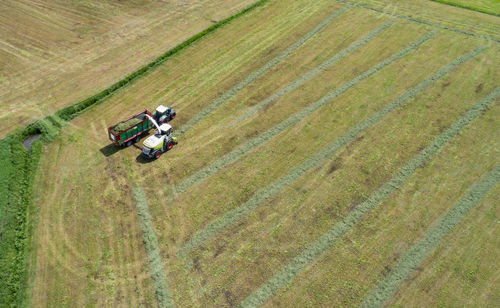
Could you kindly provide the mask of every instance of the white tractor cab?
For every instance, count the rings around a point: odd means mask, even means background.
[[[172,126],[166,123],[159,126],[157,124],[154,120],[153,123],[157,126],[157,130],[155,134],[147,138],[143,143],[142,151],[142,155],[148,158],[159,158],[161,154],[171,149],[177,142],[177,138],[172,136],[173,130]]]
[[[175,118],[176,114],[175,110],[168,106],[160,105],[153,114],[153,117],[158,124],[168,123],[170,121]]]

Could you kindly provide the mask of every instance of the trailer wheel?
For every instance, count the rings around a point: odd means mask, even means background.
[[[167,146],[167,150],[168,150],[172,149],[173,145],[173,143],[174,142],[170,141]]]
[[[126,146],[128,147],[132,145],[132,140],[128,140],[130,141],[127,141]]]
[[[161,151],[159,151],[155,154],[155,158],[158,159],[161,155]]]
[[[137,135],[134,140],[134,144],[135,143],[139,142],[140,138],[140,137],[141,136]]]

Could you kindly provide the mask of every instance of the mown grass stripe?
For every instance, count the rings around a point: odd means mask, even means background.
[[[179,250],[178,255],[183,256],[193,249],[214,237],[223,230],[236,222],[262,203],[276,194],[296,180],[306,172],[318,165],[325,159],[331,156],[339,149],[353,140],[363,131],[372,126],[388,113],[412,98],[425,88],[436,80],[438,75],[441,76],[455,67],[462,63],[465,58],[461,57],[442,69],[437,73],[424,81],[398,99],[387,105],[383,109],[359,124],[343,136],[336,139],[314,155],[305,160],[302,164],[294,167],[285,175],[264,188],[258,191],[249,199],[244,203],[220,217],[208,223],[204,228],[200,230]],[[418,42],[424,42],[423,38],[431,38],[431,33],[418,40]],[[469,58],[477,53],[471,53],[467,55]]]
[[[402,257],[384,280],[378,284],[374,290],[365,298],[360,307],[381,307],[392,295],[413,270],[415,270],[426,257],[432,251],[439,245],[444,236],[451,232],[463,218],[500,180],[500,165],[498,165],[484,176],[479,182],[473,184],[468,190],[465,196],[455,204],[452,208],[430,228],[419,242],[410,248],[406,254]]]
[[[157,302],[159,307],[173,307],[173,303],[171,297],[168,287],[158,245],[158,241],[153,228],[152,219],[150,214],[146,197],[142,187],[135,187],[133,190],[133,194],[136,200],[136,206],[138,215],[140,219],[140,224],[142,235],[144,245],[150,268],[150,272],[154,287]]]
[[[402,49],[353,79],[303,109],[297,113],[291,116],[260,135],[248,141],[229,153],[218,159],[208,166],[200,170],[174,187],[174,193],[181,193],[185,191],[190,187],[237,160],[251,151],[258,146],[275,136],[289,127],[297,123],[309,115],[313,112],[347,91],[362,81],[366,79],[393,62],[399,59],[422,44],[433,36],[436,32],[432,31]]]
[[[254,106],[250,107],[245,113],[240,116],[229,125],[231,127],[253,115],[267,105],[292,91],[321,72],[351,53],[369,41],[374,38],[384,30],[395,22],[391,21],[384,24],[378,28],[370,32],[362,38],[341,51],[329,59],[288,84]]]
[[[328,25],[332,20],[340,15],[347,10],[351,6],[348,4],[336,11],[324,20],[313,29],[306,34],[280,54],[249,75],[243,80],[220,96],[184,124],[177,130],[176,135],[181,135],[185,133],[197,123],[211,113],[222,104],[228,100],[249,84],[265,73],[270,69],[282,61],[310,39],[314,35]]]
[[[358,7],[370,10],[390,16],[426,25],[433,27],[462,34],[469,36],[480,38],[495,42],[500,43],[500,39],[495,38],[485,35],[470,32],[463,30],[458,29],[433,23],[415,18],[397,14],[392,12],[388,12],[381,9],[376,8],[366,5],[346,0],[337,0],[335,1]]]
[[[301,271],[310,264],[345,234],[371,210],[381,203],[391,194],[402,186],[408,178],[432,156],[440,151],[447,143],[490,106],[500,95],[500,86],[493,91],[493,92],[477,103],[447,129],[422,150],[413,157],[409,162],[396,173],[394,177],[384,184],[376,191],[370,195],[368,199],[359,205],[347,216],[322,235],[312,244],[301,252],[295,257],[283,268],[257,290],[240,303],[240,307],[256,307],[262,304],[277,291],[288,283]]]

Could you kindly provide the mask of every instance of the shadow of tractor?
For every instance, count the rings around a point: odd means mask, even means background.
[[[154,162],[156,160],[153,158],[147,158],[142,155],[142,153],[140,154],[136,157],[136,162],[143,164],[146,164]]]

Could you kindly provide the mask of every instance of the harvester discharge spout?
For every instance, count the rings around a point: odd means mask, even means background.
[[[158,134],[161,134],[161,130],[158,124],[154,118],[147,114],[146,115],[151,121],[155,126],[157,128]]]

